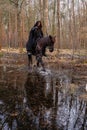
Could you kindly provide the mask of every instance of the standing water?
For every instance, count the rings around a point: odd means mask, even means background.
[[[22,69],[13,68],[11,67],[1,66],[0,69],[0,130],[87,130],[87,104],[86,100],[82,100],[78,95],[78,90],[72,89],[74,88],[68,76],[63,73],[59,72],[49,72],[51,71],[43,72],[35,70],[31,72],[26,71],[28,70]]]

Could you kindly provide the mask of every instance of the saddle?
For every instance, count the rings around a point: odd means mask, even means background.
[[[36,50],[37,44],[40,39],[39,37],[36,41],[35,43],[35,40],[32,46],[32,54],[35,55],[36,55]]]

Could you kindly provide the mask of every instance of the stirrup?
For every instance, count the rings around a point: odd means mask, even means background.
[[[30,56],[31,54],[32,56],[31,52],[26,53]]]

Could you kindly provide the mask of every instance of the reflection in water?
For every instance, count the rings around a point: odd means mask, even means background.
[[[49,91],[48,90],[48,85],[46,85],[46,82],[45,78],[38,73],[34,73],[30,74],[29,72],[28,77],[26,83],[25,82],[26,93],[28,101],[28,105],[30,109],[31,109],[33,114],[36,118],[35,125],[36,123],[38,130],[39,128],[42,129],[47,129],[49,126],[50,128],[49,123],[51,119],[50,118],[50,117],[53,105],[53,100],[52,91],[46,95],[45,94],[46,90]],[[46,86],[47,88],[47,89],[44,87]],[[50,119],[49,121],[48,118]]]
[[[66,75],[57,75],[49,74],[43,75],[36,71],[33,71],[28,73],[24,70],[18,70],[11,68],[7,68],[6,67],[5,72],[1,66],[0,71],[0,78],[1,76],[0,83],[0,129],[7,130],[58,130],[87,130],[87,102],[80,99],[74,94],[70,91],[70,82]]]

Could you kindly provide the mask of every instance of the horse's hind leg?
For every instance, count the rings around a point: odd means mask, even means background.
[[[37,63],[37,67],[39,67],[40,60],[38,56],[36,56]]]
[[[39,61],[37,61],[37,67],[39,67]]]

